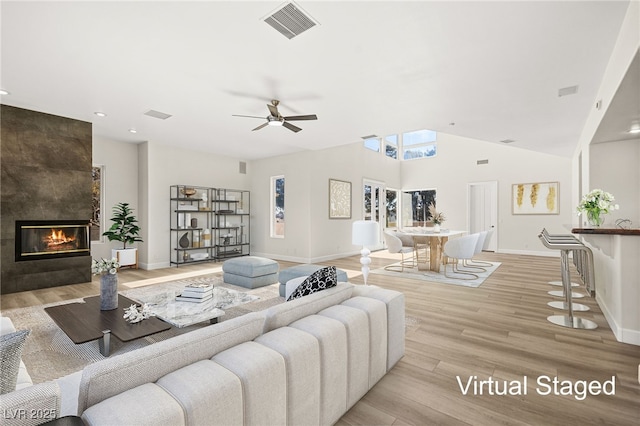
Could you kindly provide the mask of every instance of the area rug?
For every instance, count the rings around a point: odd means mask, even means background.
[[[492,265],[488,267],[485,267],[486,271],[472,271],[478,275],[477,279],[468,280],[445,277],[444,272],[444,266],[441,267],[440,273],[434,271],[422,270],[415,268],[409,268],[405,267],[403,272],[390,271],[383,268],[372,270],[370,273],[390,276],[402,278],[406,278],[424,281],[441,283],[475,288],[480,286],[501,264],[500,262],[486,262]],[[400,262],[390,265],[400,269]],[[448,275],[457,276],[451,273],[451,265],[448,268]],[[463,275],[456,275],[460,277],[466,277]]]
[[[23,350],[23,360],[34,383],[39,383],[59,378],[80,370],[89,364],[104,359],[99,350],[97,341],[76,345],[63,333],[43,309],[47,307],[67,303],[80,302],[81,298],[26,308],[3,310],[1,315],[10,317],[16,329],[30,329],[31,331]],[[259,300],[225,310],[225,315],[218,320],[223,321],[284,302],[284,298],[280,297],[278,291],[279,283],[251,290],[224,283],[216,273],[216,285],[250,294],[259,297]],[[137,349],[209,325],[207,322],[179,329],[175,328],[144,338],[125,343],[120,342],[116,339],[111,340],[111,357]],[[131,292],[169,292],[178,290],[184,287],[186,280],[174,281],[128,290],[120,291],[124,296],[131,296]]]

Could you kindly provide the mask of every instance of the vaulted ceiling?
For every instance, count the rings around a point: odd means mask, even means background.
[[[11,92],[0,100],[5,104],[93,122],[94,135],[121,141],[174,145],[248,160],[357,142],[363,135],[384,135],[425,128],[496,143],[513,139],[511,146],[565,156],[571,156],[597,94],[629,1],[483,2],[301,1],[296,4],[319,24],[292,39],[286,38],[263,21],[284,3],[267,1],[159,2],[1,2],[1,88]],[[282,115],[318,114],[318,121],[298,121],[299,133],[271,126],[252,132],[264,119],[233,117],[233,114],[267,117],[270,99],[279,99]],[[145,115],[149,109],[172,115],[166,121]],[[577,93],[559,97],[559,90],[576,86]],[[93,115],[100,110],[106,117]]]

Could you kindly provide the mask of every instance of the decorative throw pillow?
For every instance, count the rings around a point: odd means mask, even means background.
[[[0,336],[0,362],[2,366],[0,373],[0,394],[4,394],[15,390],[21,359],[22,350],[25,343],[26,339],[30,332],[29,330],[22,330]]]
[[[336,266],[331,266],[329,267],[321,268],[312,274],[295,289],[287,299],[288,301],[336,286],[337,282]]]

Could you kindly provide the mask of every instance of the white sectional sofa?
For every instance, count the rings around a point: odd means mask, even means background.
[[[357,286],[341,282],[336,287],[181,335],[147,347],[89,365],[83,370],[79,388],[78,413],[87,425],[154,425],[163,424],[180,425],[213,424],[228,425],[329,425],[334,423],[391,369],[404,354],[404,297],[402,293],[370,286]]]
[[[25,387],[0,397],[0,407],[5,415],[1,424],[36,425],[52,419],[26,418],[30,413],[45,412],[61,415],[77,414],[88,425],[332,425],[388,372],[405,354],[405,302],[403,293],[376,287],[339,283],[336,287],[184,334],[125,354],[111,357],[87,366],[84,370],[54,381]]]
[[[0,423],[4,426],[16,425],[33,426],[48,422],[59,416],[61,404],[61,392],[56,382],[49,382],[33,385],[32,380],[24,364],[21,359],[15,391],[0,395]],[[6,317],[0,317],[0,335],[10,334],[16,331],[11,319]]]

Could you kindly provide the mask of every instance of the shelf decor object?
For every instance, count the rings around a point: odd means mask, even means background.
[[[333,179],[329,179],[329,219],[351,219],[351,182]]]
[[[512,185],[512,215],[555,215],[559,214],[559,182],[541,182],[539,183],[524,183]]]
[[[369,272],[369,266],[371,262],[370,256],[370,249],[366,246],[373,246],[377,244],[379,239],[379,226],[377,222],[364,220],[354,221],[352,227],[352,244],[362,246],[360,262],[362,266],[362,272],[364,279],[364,284],[367,285],[367,280]]]

